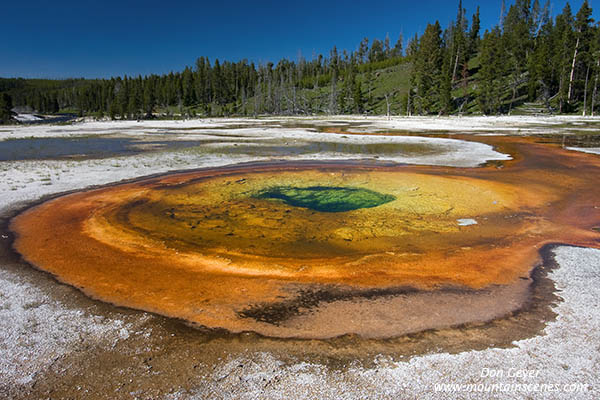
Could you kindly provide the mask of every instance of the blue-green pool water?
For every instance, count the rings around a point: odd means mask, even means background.
[[[342,212],[355,210],[359,209],[376,207],[395,200],[395,196],[376,192],[368,189],[349,187],[337,187],[323,186],[301,187],[279,186],[269,188],[261,191],[255,195],[256,198],[281,200],[287,204],[297,207],[302,207],[321,212]]]

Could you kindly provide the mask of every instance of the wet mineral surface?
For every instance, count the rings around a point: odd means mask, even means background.
[[[415,332],[495,319],[519,309],[531,298],[531,271],[540,261],[540,249],[546,244],[559,242],[599,248],[600,210],[596,203],[600,190],[596,183],[600,165],[596,158],[521,138],[495,137],[480,139],[514,156],[514,160],[476,168],[427,167],[368,163],[305,162],[253,164],[198,170],[148,178],[59,197],[30,209],[12,220],[11,228],[16,234],[15,247],[27,261],[98,300],[178,318],[197,326],[240,332],[250,331],[271,337],[328,338],[352,333],[368,338],[387,338]],[[464,226],[462,220],[476,221]]]

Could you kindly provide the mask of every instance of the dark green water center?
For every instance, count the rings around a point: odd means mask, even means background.
[[[350,211],[365,208],[371,208],[396,200],[393,195],[379,193],[368,189],[347,187],[333,187],[323,186],[301,187],[280,186],[278,187],[272,187],[259,192],[255,197],[262,199],[274,199],[281,200],[287,204],[298,207],[302,207],[321,212],[339,212]]]

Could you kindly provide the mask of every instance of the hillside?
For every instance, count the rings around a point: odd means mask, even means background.
[[[538,1],[517,0],[502,17],[502,23],[480,34],[479,7],[469,20],[460,2],[456,19],[443,29],[438,21],[428,24],[422,36],[416,35],[405,43],[401,36],[392,48],[388,39],[363,39],[355,51],[332,49],[328,56],[319,55],[310,60],[269,62],[257,65],[246,60],[234,62],[198,58],[193,66],[170,74],[104,79],[35,80],[29,79],[0,79],[0,93],[3,99],[2,120],[11,119],[8,105],[27,108],[43,113],[67,112],[100,118],[123,119],[223,116],[350,114],[378,114],[412,115],[580,113],[587,116],[596,112],[600,62],[600,27],[591,19],[592,10],[586,0],[575,15],[567,4],[560,14],[552,19],[548,2],[542,7]]]

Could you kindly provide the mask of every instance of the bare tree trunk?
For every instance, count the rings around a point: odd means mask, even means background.
[[[288,80],[289,78],[289,83],[291,87],[292,93],[292,114],[296,116],[297,110],[296,90],[296,87],[293,79],[293,75],[291,69],[290,70],[289,75]]]
[[[292,105],[293,109],[292,111],[295,116],[297,112],[297,102],[296,91],[296,87],[297,86],[293,85],[292,89],[293,91],[292,96]]]
[[[600,64],[600,59],[598,59],[597,64],[597,69],[595,79],[594,88],[591,101],[591,116],[593,117],[594,115],[595,101],[597,93],[598,75],[600,72],[600,68],[599,70]]]
[[[409,87],[407,95],[407,116],[411,116],[411,88]]]
[[[387,120],[390,120],[390,107],[391,105],[389,100],[389,96],[387,93],[384,95],[385,97],[387,109]]]
[[[572,96],[572,88],[574,77],[575,67],[576,61],[580,40],[579,36],[577,39],[573,57],[572,62],[570,76],[569,82],[568,97],[568,101],[570,101]]]
[[[254,95],[254,118],[257,118],[259,105],[260,95],[261,97],[261,91],[260,87],[261,85],[261,81],[260,77],[259,77]]]
[[[285,85],[284,81],[284,77],[282,73],[281,75],[278,90],[276,90],[276,99],[277,107],[276,105],[277,112],[280,116],[283,112],[283,105],[282,103]]]
[[[513,92],[511,100],[509,107],[508,115],[511,115],[512,107],[516,96],[517,82],[515,82],[513,86]]]
[[[272,91],[272,79],[270,71],[267,71],[267,102],[268,112],[271,113],[273,112],[274,106]]]
[[[452,82],[454,82],[456,78],[456,74],[458,63],[460,47],[458,45],[457,50],[454,64],[452,78]]]
[[[246,115],[246,92],[244,87],[242,87],[241,90],[241,95],[242,111],[243,115]]]
[[[337,113],[337,75],[334,70],[334,72],[332,75],[331,89],[330,100],[329,108],[330,114],[332,114],[333,115]]]
[[[584,99],[583,112],[583,116],[586,116],[587,106],[587,95],[588,89],[589,69],[589,65],[587,66],[585,83],[584,92]]]
[[[561,72],[559,83],[559,90],[558,94],[559,98],[559,113],[562,113],[563,109],[563,102],[564,74],[564,66]]]

